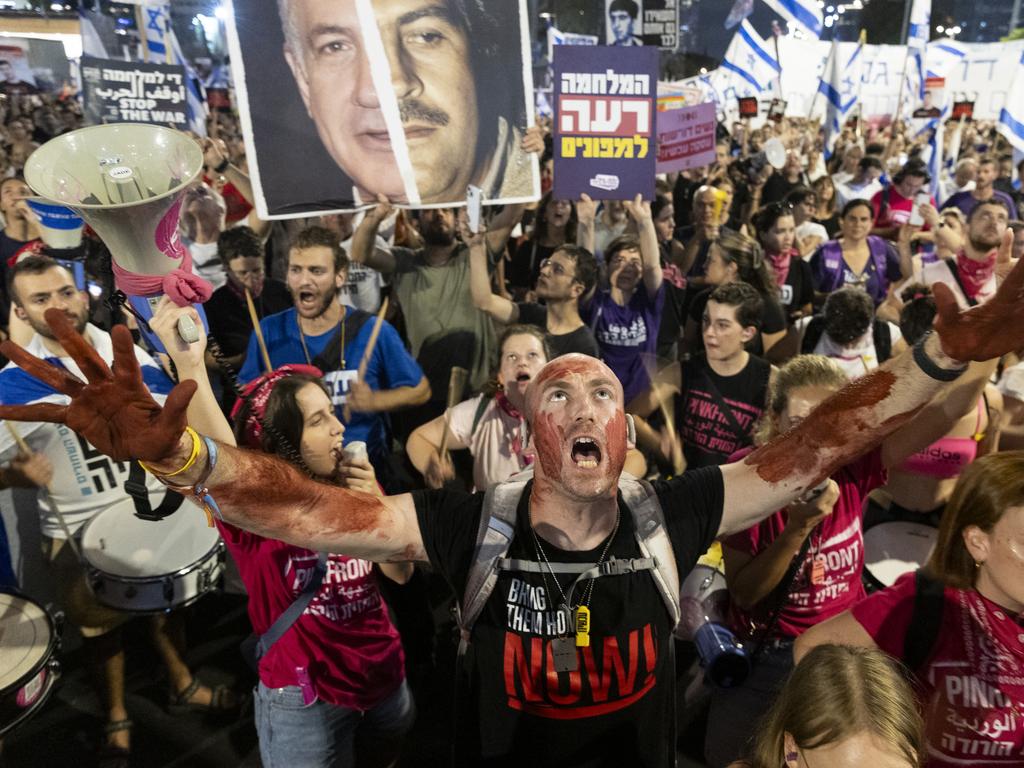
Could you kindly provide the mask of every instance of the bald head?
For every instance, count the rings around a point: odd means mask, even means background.
[[[592,356],[576,353],[570,353],[558,357],[546,364],[532,380],[526,393],[526,418],[531,421],[544,392],[572,379],[582,379],[588,383],[603,382],[611,386],[616,395],[617,401],[622,408],[624,398],[622,386],[615,374],[604,362]]]

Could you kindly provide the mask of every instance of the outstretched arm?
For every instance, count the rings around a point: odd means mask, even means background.
[[[643,201],[641,196],[637,195],[634,201],[625,201],[626,210],[636,223],[640,244],[640,249],[643,266],[642,277],[643,283],[649,297],[655,297],[662,284],[663,277],[660,262],[660,253],[657,236],[652,217],[650,203]]]
[[[167,480],[175,485],[189,486],[201,481],[218,505],[225,521],[258,534],[308,548],[335,552],[382,562],[426,559],[411,495],[382,498],[315,482],[281,459],[219,444],[217,464],[211,469],[206,444],[201,440],[194,464]],[[101,452],[118,460],[141,459],[159,475],[169,475],[187,464],[193,450],[193,439],[185,432],[187,408],[196,389],[195,381],[183,381],[173,389],[162,408],[154,402],[143,382],[130,333],[123,325],[112,330],[114,358],[112,370],[74,329],[62,310],[50,309],[45,316],[49,326],[88,379],[87,384],[63,369],[46,363],[7,341],[0,349],[27,372],[71,398],[70,405],[45,404],[0,407],[0,418],[63,423],[81,435]]]
[[[518,321],[519,313],[518,305],[508,299],[493,292],[491,286],[491,280],[487,265],[486,236],[482,233],[469,236],[470,290],[474,306],[483,311],[499,322],[504,323],[514,323]]]
[[[729,533],[747,528],[763,517],[766,510],[782,508],[818,485],[835,471],[870,450],[910,420],[940,391],[946,382],[936,379],[932,373],[962,371],[968,361],[988,361],[1024,345],[1024,268],[1017,266],[988,303],[960,312],[950,289],[939,283],[934,288],[938,314],[935,324],[936,333],[927,336],[917,356],[911,349],[866,376],[850,384],[821,404],[800,425],[750,454],[745,460],[722,467],[725,486],[724,512],[719,533]],[[931,373],[924,371],[918,361],[921,351],[930,363]]]

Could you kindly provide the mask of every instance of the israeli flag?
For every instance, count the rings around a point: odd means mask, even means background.
[[[967,56],[968,50],[966,45],[950,39],[945,39],[928,43],[926,49],[926,77],[948,77],[954,68],[958,64]]]
[[[907,76],[912,87],[910,91],[917,94],[918,100],[923,99],[925,86],[925,53],[930,35],[930,24],[931,0],[913,0],[909,21],[908,37],[907,41],[908,51],[908,57]]]
[[[736,96],[752,96],[771,89],[781,70],[779,63],[767,44],[758,34],[748,20],[744,19],[735,33],[719,68],[726,80],[726,88],[720,90],[733,89]]]
[[[864,35],[844,64],[839,43],[833,40],[818,91],[826,99],[825,128],[825,148],[826,158],[830,158],[834,151],[836,141],[847,119],[852,115],[860,98],[863,62]]]
[[[181,50],[171,25],[169,2],[152,2],[148,0],[126,0],[139,6],[139,16],[143,28],[140,30],[148,61],[180,65],[185,68],[187,94],[186,113],[190,130],[201,136],[206,136],[206,120],[208,113],[205,96],[196,76]]]
[[[817,0],[764,0],[765,4],[784,18],[789,25],[799,27],[808,35],[816,39],[820,38],[823,28],[823,21],[822,10]]]
[[[1013,74],[1010,88],[1004,105],[1000,113],[998,123],[998,129],[1014,148],[1016,157],[1019,153],[1024,153],[1024,52],[1021,57]]]

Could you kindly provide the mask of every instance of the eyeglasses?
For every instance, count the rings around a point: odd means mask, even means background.
[[[249,277],[262,277],[265,273],[264,268],[256,268],[249,270],[229,270],[232,275],[241,280],[243,280]]]
[[[546,268],[550,268],[552,273],[557,276],[564,276],[569,274],[567,269],[563,265],[558,262],[554,261],[550,258],[545,258],[540,263],[539,268],[541,272]]]

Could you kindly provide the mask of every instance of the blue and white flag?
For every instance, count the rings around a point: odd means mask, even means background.
[[[1006,100],[999,116],[998,129],[1014,148],[1015,159],[1019,153],[1024,152],[1024,52],[1020,59],[1012,75],[1011,86],[1007,94]]]
[[[907,44],[908,50],[907,76],[910,93],[916,93],[916,100],[923,99],[925,87],[925,53],[930,35],[931,0],[913,0],[909,21]]]
[[[826,158],[830,158],[834,151],[836,141],[846,121],[853,113],[860,99],[863,64],[864,34],[844,65],[839,42],[833,41],[817,91],[826,99],[825,128],[825,148]]]
[[[734,90],[736,96],[746,96],[757,95],[772,88],[781,70],[779,63],[769,46],[758,34],[749,21],[745,19],[741,23],[733,37],[718,71],[722,73],[725,87],[720,83],[715,85],[721,94],[727,90]]]
[[[171,25],[170,14],[170,3],[150,0],[126,0],[138,6],[139,31],[145,60],[157,63],[166,63],[179,65],[185,68],[188,95],[186,109],[190,130],[201,136],[206,136],[206,119],[208,113],[205,96],[194,72],[181,50]]]
[[[96,18],[102,18],[98,11],[89,10],[80,5],[79,12],[80,29],[82,38],[83,54],[99,58],[111,58],[104,44],[102,37],[95,24]]]
[[[764,0],[765,4],[784,18],[792,29],[794,26],[801,29],[808,35],[816,39],[820,38],[823,28],[823,20],[822,11],[817,0]]]
[[[951,74],[955,66],[961,62],[968,54],[968,49],[966,45],[950,39],[941,39],[927,44],[925,62],[926,77],[937,77],[946,78]]]

